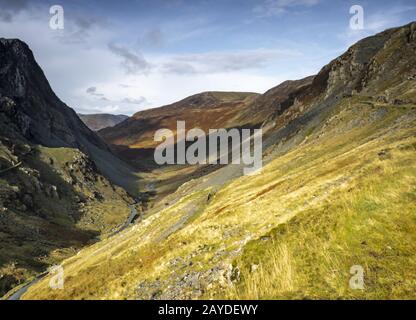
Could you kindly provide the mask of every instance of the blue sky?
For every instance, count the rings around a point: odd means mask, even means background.
[[[59,97],[78,112],[89,113],[101,113],[105,112],[131,114],[137,111],[170,103],[195,93],[212,90],[247,91],[263,92],[285,80],[301,78],[318,72],[320,68],[342,53],[352,44],[363,37],[416,20],[416,4],[415,0],[389,1],[307,0],[224,0],[220,1],[194,0],[182,0],[90,1],[82,0],[58,1],[0,0],[0,37],[19,38],[29,44]],[[64,9],[65,26],[63,30],[53,30],[49,27],[50,5],[60,4]],[[349,28],[350,15],[349,10],[352,5],[361,5],[364,10],[364,30],[353,30]]]

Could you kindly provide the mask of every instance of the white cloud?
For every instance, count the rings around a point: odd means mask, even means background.
[[[122,99],[121,103],[132,104],[133,104],[137,106],[140,106],[147,103],[147,102],[146,98],[142,97],[136,98],[130,98],[129,97]]]
[[[259,17],[266,17],[277,16],[282,14],[286,12],[289,8],[305,6],[308,7],[318,4],[321,0],[265,0],[262,4],[258,5],[253,8],[253,12]]]
[[[151,68],[151,64],[148,63],[141,53],[134,52],[124,47],[117,45],[113,43],[109,43],[108,46],[109,50],[116,55],[122,58],[121,65],[125,70],[127,74],[139,74],[143,73],[145,74],[149,72]]]
[[[265,67],[272,63],[282,59],[300,56],[298,52],[270,49],[257,49],[253,50],[238,50],[231,52],[212,52],[197,54],[188,54],[170,57],[167,62],[161,64],[161,71],[164,73],[187,74],[200,73],[220,73],[254,69],[260,69]]]
[[[11,22],[13,19],[14,15],[15,15],[23,10],[27,9],[30,3],[26,0],[0,0],[0,9],[1,7],[0,16],[0,21]]]
[[[102,97],[104,96],[104,94],[97,92],[97,88],[93,86],[94,87],[90,87],[86,89],[86,93],[90,94],[90,95]]]

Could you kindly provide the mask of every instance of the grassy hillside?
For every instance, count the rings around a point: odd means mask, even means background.
[[[229,127],[254,124],[263,126],[263,168],[251,176],[243,176],[239,165],[215,167],[167,166],[141,173],[145,201],[152,197],[152,202],[135,225],[114,236],[88,246],[63,262],[65,285],[63,290],[49,289],[49,276],[30,287],[23,299],[168,299],[245,298],[268,299],[295,298],[331,299],[348,298],[380,299],[415,298],[416,176],[416,69],[416,23],[399,28],[391,29],[358,42],[323,68],[316,76],[284,83],[260,96],[249,96],[243,100],[218,102],[218,99],[240,99],[241,96],[207,93],[190,97],[170,106],[139,113],[129,120],[109,131],[127,149],[152,149],[152,145],[146,145],[155,129],[175,124],[176,120],[191,120],[190,126]],[[357,265],[364,271],[364,288],[356,291],[350,287],[351,269]],[[93,190],[94,185],[87,184],[80,192]],[[50,164],[60,163],[59,153]],[[79,219],[80,227],[90,227]]]
[[[241,271],[240,281],[224,295],[229,298],[250,299],[291,298],[329,298],[402,299],[415,298],[414,289],[416,285],[414,272],[416,225],[416,166],[415,111],[414,107],[395,110],[388,109],[386,115],[375,124],[353,129],[341,137],[322,137],[322,142],[307,144],[289,157],[293,161],[283,163],[279,161],[271,165],[270,169],[288,171],[296,176],[284,175],[292,183],[286,187],[298,191],[294,203],[289,200],[287,214],[292,215],[297,210],[296,216],[283,222],[259,238],[249,242],[245,247],[242,255],[232,264]],[[357,264],[364,268],[365,290],[351,290],[349,286],[350,268]],[[337,123],[344,120],[348,113],[344,112],[336,121],[329,122],[329,126],[337,125],[328,134],[345,129]],[[376,115],[375,110],[361,107],[364,116]],[[294,178],[301,173],[301,179]]]
[[[188,194],[175,203],[150,215],[140,223],[118,236],[86,248],[63,264],[66,278],[65,289],[53,291],[47,286],[48,278],[33,286],[23,298],[40,299],[74,298],[79,299],[106,298],[110,299],[187,298],[414,298],[414,279],[416,211],[414,197],[416,186],[415,155],[416,149],[415,104],[396,106],[378,102],[371,97],[355,96],[338,102],[321,124],[302,133],[304,138],[297,146],[271,160],[257,175],[241,177],[216,189],[211,187]],[[351,290],[348,285],[352,265],[361,265],[365,271],[365,290]],[[190,189],[202,181],[191,181],[187,184]]]
[[[186,121],[188,127],[192,128],[197,126],[206,131],[210,128],[224,128],[237,127],[243,124],[250,123],[251,119],[246,119],[242,122],[237,122],[236,118],[257,95],[253,93],[233,92],[206,92],[194,95],[173,104],[157,108],[142,111],[135,114],[127,120],[114,127],[101,130],[99,134],[108,144],[112,145],[121,146],[139,151],[139,149],[151,149],[157,146],[158,142],[154,141],[154,137],[155,131],[161,128],[166,128],[172,130],[176,135],[177,121]],[[140,153],[135,153],[136,158],[139,158]],[[126,154],[126,150],[120,154]]]
[[[124,223],[130,213],[129,204],[133,201],[124,190],[112,185],[109,181],[99,174],[93,162],[79,150],[68,148],[50,148],[3,140],[0,144],[0,243],[0,294],[3,294],[17,284],[22,283],[33,275],[45,270],[48,266],[74,254],[82,247],[108,234]],[[12,164],[19,164],[16,168]]]

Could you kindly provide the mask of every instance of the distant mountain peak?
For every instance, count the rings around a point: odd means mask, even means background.
[[[118,115],[108,114],[102,113],[104,114],[77,114],[80,118],[90,129],[94,131],[98,131],[105,128],[112,127],[120,123],[129,118],[128,116],[124,115]]]

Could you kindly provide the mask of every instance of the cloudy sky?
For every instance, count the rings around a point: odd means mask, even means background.
[[[414,0],[391,1],[308,0],[140,0],[133,1],[41,0],[0,0],[0,37],[21,39],[30,45],[38,62],[44,70],[54,90],[62,100],[77,111],[83,113],[121,113],[129,115],[137,111],[170,103],[199,92],[213,90],[263,92],[287,79],[296,79],[316,73],[324,65],[343,52],[353,43],[359,39],[391,27],[397,26],[416,20],[416,4]],[[64,8],[64,30],[55,30],[50,27],[50,6],[59,4]],[[350,29],[351,5],[361,5],[364,10],[364,29],[354,30]]]

